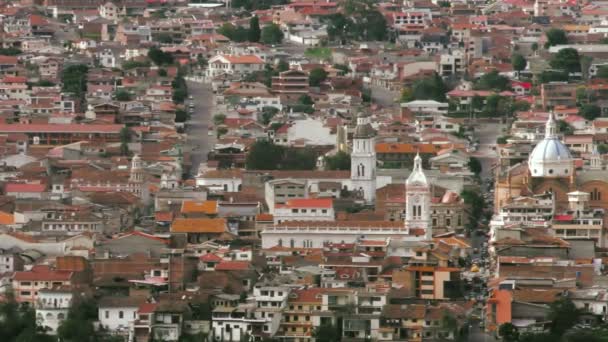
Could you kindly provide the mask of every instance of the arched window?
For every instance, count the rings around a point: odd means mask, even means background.
[[[291,239],[290,240],[290,248],[294,248],[295,246],[295,242],[293,238]]]
[[[62,313],[60,313],[57,315],[57,319],[59,320],[63,320],[65,317],[66,316]]]
[[[283,241],[284,240],[280,239],[278,241],[278,246],[282,247],[283,245]]]

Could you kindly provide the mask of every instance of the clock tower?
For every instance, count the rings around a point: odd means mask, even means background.
[[[353,191],[359,191],[367,204],[374,204],[376,192],[376,163],[375,140],[376,132],[372,127],[370,121],[370,117],[360,112],[357,118],[357,125],[353,137],[353,143],[351,155],[351,182]]]
[[[426,232],[424,236],[426,240],[432,239],[432,228],[430,224],[430,214],[431,194],[429,184],[422,168],[422,160],[418,153],[414,160],[414,167],[406,182],[406,205],[405,226],[409,229],[422,229]]]

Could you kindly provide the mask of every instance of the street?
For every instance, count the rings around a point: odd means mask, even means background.
[[[473,156],[479,159],[482,165],[482,169],[481,176],[482,180],[492,179],[494,175],[492,169],[497,157],[496,151],[491,148],[495,146],[496,140],[499,136],[503,135],[504,124],[491,122],[483,122],[475,126],[475,135],[479,140],[479,147],[477,152],[473,153]]]
[[[214,102],[214,96],[209,84],[194,82],[188,82],[188,93],[192,96],[192,100],[188,100],[187,103],[192,102],[194,105],[194,111],[191,115],[191,119],[187,122],[186,129],[187,136],[186,143],[186,150],[190,152],[192,165],[189,173],[192,177],[197,175],[200,164],[207,160],[207,154],[211,149],[216,140],[215,135],[211,136],[208,135],[208,127],[212,121]]]

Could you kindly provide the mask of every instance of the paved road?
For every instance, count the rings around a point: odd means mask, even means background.
[[[493,165],[497,160],[497,153],[491,148],[495,146],[497,137],[503,135],[502,130],[506,127],[502,124],[494,123],[482,123],[475,127],[475,134],[479,141],[479,150],[472,155],[479,159],[482,165],[482,171],[481,176],[483,180],[493,178],[494,174],[492,169]]]
[[[189,93],[193,98],[193,102],[195,107],[191,117],[187,124],[186,131],[188,135],[187,138],[186,148],[191,151],[191,156],[192,166],[190,172],[190,176],[197,176],[199,165],[207,160],[207,155],[215,142],[215,136],[208,136],[208,126],[212,121],[214,101],[212,90],[210,85],[196,82],[188,82],[188,89]]]
[[[484,333],[479,327],[479,324],[476,322],[474,322],[470,331],[467,341],[472,342],[497,342],[499,341],[492,336],[492,335]]]

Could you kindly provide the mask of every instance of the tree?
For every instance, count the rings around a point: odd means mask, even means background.
[[[532,42],[531,48],[533,52],[536,52],[538,49],[538,43],[534,42],[533,44]]]
[[[316,155],[312,149],[308,148],[287,148],[283,156],[283,158],[280,164],[280,169],[285,170],[311,170],[315,169],[317,160]]]
[[[314,329],[313,336],[316,342],[334,342],[340,340],[339,331],[337,327],[331,324],[324,324]]]
[[[472,157],[469,160],[468,166],[471,172],[473,172],[477,177],[482,171],[482,165],[478,158]]]
[[[410,102],[414,100],[413,93],[412,89],[409,87],[406,87],[402,88],[399,101],[401,103],[405,103]]]
[[[250,19],[248,35],[248,40],[251,42],[259,42],[261,37],[261,31],[259,23],[259,18],[255,15]]]
[[[579,113],[579,114],[587,120],[593,120],[600,116],[601,116],[601,109],[598,105],[585,104],[580,108]]]
[[[213,116],[213,122],[216,126],[224,123],[225,119],[226,119],[226,115],[219,113]]]
[[[525,58],[520,54],[513,54],[511,58],[511,62],[514,69],[515,70],[519,72],[525,69],[527,64],[527,62]]]
[[[136,68],[150,67],[150,64],[148,60],[144,61],[140,61],[130,60],[129,61],[125,61],[122,65],[122,69],[125,70],[130,70]]]
[[[381,41],[385,40],[388,34],[387,23],[384,15],[375,9],[365,13],[361,22],[361,26],[365,27],[364,32],[364,36],[365,40],[370,40]]]
[[[469,213],[470,217],[468,222],[478,222],[481,217],[482,217],[483,211],[485,204],[484,200],[480,193],[475,191],[469,190],[463,190],[461,193],[461,197],[466,205],[469,205],[471,209]]]
[[[561,298],[550,304],[550,311],[548,316],[548,320],[550,323],[550,329],[551,333],[557,336],[562,336],[563,334],[577,323],[581,313],[571,300],[567,298]]]
[[[167,33],[160,33],[154,36],[155,39],[154,40],[162,44],[172,44],[173,42],[173,38],[171,34]]]
[[[305,94],[306,95],[301,95],[298,100],[299,105],[300,104],[307,105],[314,105],[314,102],[310,96]]]
[[[114,97],[116,101],[124,102],[126,101],[130,101],[132,98],[132,94],[129,92],[123,89],[119,89],[114,93]]]
[[[508,137],[502,136],[501,136],[497,138],[496,143],[497,144],[501,145],[503,144],[507,144],[507,141]]]
[[[63,92],[72,93],[79,99],[82,104],[84,103],[84,98],[87,88],[87,82],[88,66],[83,64],[77,64],[75,65],[71,65],[63,69],[61,76],[62,88]]]
[[[570,73],[581,72],[580,57],[577,50],[572,48],[564,48],[559,51],[550,61],[550,66],[555,69],[564,71]]]
[[[604,154],[608,153],[608,144],[599,144],[598,147],[598,151],[600,154]]]
[[[272,119],[279,111],[277,108],[273,107],[263,107],[262,110],[261,116],[261,120],[262,124],[267,125],[269,124]]]
[[[351,166],[351,158],[349,154],[340,150],[339,152],[332,156],[325,157],[325,168],[328,170],[350,170]]]
[[[474,95],[471,101],[471,105],[473,110],[479,111],[479,110],[483,109],[484,103],[484,98],[478,95]]]
[[[17,48],[13,47],[8,47],[10,48],[0,48],[0,55],[7,56],[14,56],[19,55],[23,53],[23,51]]]
[[[131,139],[130,131],[126,126],[121,129],[119,134],[121,143],[120,148],[120,152],[122,156],[126,156],[129,154],[129,150],[128,143],[129,143]]]
[[[187,121],[189,116],[187,112],[183,109],[177,109],[175,113],[175,122],[180,123],[186,122]]]
[[[273,23],[267,25],[262,29],[261,36],[261,42],[269,45],[280,44],[282,41],[284,36],[283,33],[278,25]]]
[[[545,34],[547,38],[547,42],[545,44],[545,48],[548,48],[552,46],[559,45],[563,45],[568,43],[568,39],[566,35],[565,31],[564,31],[560,29],[549,29]]]
[[[412,89],[412,95],[414,99],[419,100],[433,100],[441,102],[446,100],[447,87],[440,76],[435,72],[434,75],[424,79],[414,82]]]
[[[544,70],[546,71],[541,72],[538,77],[540,83],[558,82],[563,81],[568,81],[569,77],[568,72],[564,71],[548,70]]]
[[[319,67],[312,70],[311,71],[309,75],[309,85],[312,86],[319,86],[322,82],[326,80],[328,74],[327,73],[324,69]]]
[[[558,130],[565,135],[572,135],[574,131],[573,127],[566,122],[562,120],[558,120],[557,122]]]
[[[33,86],[40,87],[52,87],[56,84],[51,81],[43,79],[44,80],[40,80],[34,84],[33,85]]]
[[[72,307],[69,311],[67,319],[62,322],[57,331],[58,336],[61,341],[70,342],[79,342],[96,341],[95,329],[92,322],[97,319],[97,306],[95,302],[89,299],[79,298],[81,299],[76,298]]]
[[[514,342],[518,341],[519,336],[519,332],[518,331],[513,324],[509,323],[503,323],[499,328],[499,334],[503,339],[503,341],[508,342]]]
[[[290,66],[289,63],[282,59],[277,63],[276,70],[278,72],[282,72],[290,70]]]
[[[276,145],[272,142],[267,140],[262,140],[260,141],[256,141],[250,148],[246,158],[246,168],[250,170],[274,170],[278,169],[283,158],[284,149],[282,146]]]
[[[147,55],[149,59],[157,65],[159,66],[164,65],[169,65],[174,63],[174,61],[173,56],[169,53],[164,52],[156,46],[152,46],[148,51]]]
[[[160,70],[159,68],[157,73],[159,77],[167,77],[168,74],[166,69],[162,69],[162,67]]]
[[[597,74],[596,74],[598,78],[608,78],[608,66],[600,66],[597,71]]]
[[[491,90],[502,91],[506,90],[510,88],[510,80],[506,77],[499,74],[497,70],[492,70],[492,71],[481,76],[475,83],[474,88],[481,90]]]

